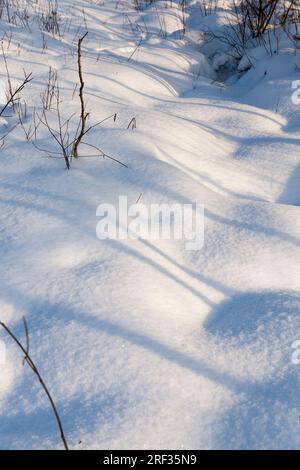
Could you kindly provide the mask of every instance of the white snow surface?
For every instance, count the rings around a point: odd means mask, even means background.
[[[56,401],[71,449],[124,449],[299,448],[300,365],[291,364],[292,342],[300,338],[300,150],[300,108],[291,102],[291,81],[299,79],[298,59],[287,43],[272,57],[256,54],[257,64],[231,86],[219,83],[209,58],[201,53],[195,36],[202,19],[193,2],[188,2],[187,38],[182,38],[180,16],[175,1],[170,9],[163,2],[139,12],[127,1],[92,2],[63,0],[58,5],[70,24],[60,39],[34,29],[31,33],[0,21],[1,36],[10,29],[13,33],[6,54],[13,81],[23,77],[23,67],[35,77],[23,92],[30,110],[39,105],[39,96],[46,84],[49,66],[57,70],[66,114],[78,108],[78,96],[72,92],[77,79],[76,40],[87,28],[89,32],[83,46],[84,73],[88,108],[93,124],[117,112],[116,122],[110,119],[91,132],[89,141],[129,166],[125,168],[107,159],[83,158],[74,161],[68,172],[60,159],[46,158],[25,139],[20,125],[6,139],[1,152],[0,196],[1,239],[0,320],[6,322],[20,338],[24,338],[22,318],[25,314],[30,330],[30,351]],[[186,251],[184,241],[111,240],[99,241],[96,236],[96,208],[101,202],[117,204],[119,195],[126,195],[134,203],[141,193],[142,203],[201,203],[205,205],[205,243],[202,251]],[[10,339],[1,330],[0,338],[7,345],[7,358],[0,371],[0,448],[5,449],[61,448],[61,442],[51,410],[37,380]],[[39,146],[54,146],[44,129],[39,134]],[[136,130],[126,129],[133,116],[138,124]],[[7,79],[1,57],[0,81]],[[8,125],[8,116],[0,126],[1,133]]]

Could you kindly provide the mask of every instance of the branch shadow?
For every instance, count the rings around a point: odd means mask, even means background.
[[[298,165],[295,169],[286,183],[284,190],[282,192],[279,197],[277,201],[278,203],[299,206],[300,204],[300,165]]]
[[[292,365],[291,358],[293,350],[291,346],[300,334],[300,294],[293,291],[264,291],[240,293],[218,305],[206,321],[204,325],[206,332],[222,341],[234,339],[244,346],[250,346],[261,355],[268,354],[277,358],[274,365],[270,359],[269,370],[265,370],[265,379],[253,381],[245,391],[241,388],[233,407],[228,410],[221,410],[213,425],[215,437],[216,448],[227,449],[294,449],[299,447],[299,419],[300,399],[299,395],[300,379],[298,366]],[[253,357],[253,367],[259,371],[259,363]],[[278,344],[281,344],[280,356],[278,360]]]

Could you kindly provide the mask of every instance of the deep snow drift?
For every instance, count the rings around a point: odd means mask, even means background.
[[[300,366],[291,363],[292,343],[300,337],[300,205],[300,107],[291,102],[291,82],[298,79],[300,60],[284,38],[278,54],[252,53],[256,65],[227,84],[219,83],[218,66],[225,58],[200,45],[198,32],[211,20],[202,17],[194,2],[188,2],[186,36],[182,37],[182,21],[175,1],[168,9],[162,1],[139,12],[128,2],[91,2],[66,0],[59,2],[64,21],[69,22],[61,38],[44,33],[33,23],[30,35],[25,28],[0,21],[0,32],[12,80],[23,78],[23,68],[35,77],[22,94],[30,111],[39,106],[50,66],[57,71],[66,115],[78,108],[78,96],[72,93],[77,80],[76,41],[86,30],[90,31],[83,48],[84,71],[88,109],[94,123],[117,113],[116,123],[109,119],[91,133],[88,141],[128,165],[128,169],[107,159],[85,158],[74,160],[70,171],[65,170],[62,160],[47,158],[27,141],[20,125],[11,132],[1,150],[0,200],[1,269],[0,318],[24,339],[22,316],[26,316],[30,329],[31,351],[57,403],[71,448],[188,448],[295,448],[299,447]],[[205,205],[205,245],[201,251],[186,251],[184,241],[111,240],[99,241],[96,236],[96,207],[103,202],[116,204],[120,195],[126,195],[133,204],[140,196],[143,203],[200,203]],[[0,374],[0,448],[61,448],[61,444],[49,405],[31,370],[23,364],[19,352],[1,330],[1,339],[7,346],[7,357]],[[38,142],[43,148],[54,145],[45,129],[39,128]],[[4,117],[0,123],[0,131],[3,135],[14,118]],[[4,63],[1,57],[0,81],[7,83]],[[126,127],[134,116],[138,127],[133,130]]]

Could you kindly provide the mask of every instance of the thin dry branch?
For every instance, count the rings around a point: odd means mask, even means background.
[[[0,118],[11,103],[12,104],[13,104],[17,97],[19,93],[23,91],[24,87],[33,79],[32,74],[33,73],[28,73],[30,74],[25,74],[25,77],[23,81],[15,90],[10,93],[6,103],[2,109],[0,111]]]
[[[65,450],[69,450],[67,442],[60,417],[54,401],[49,390],[42,377],[36,365],[32,359],[29,353],[29,339],[28,326],[24,317],[23,319],[26,337],[26,347],[24,347],[11,330],[7,327],[5,323],[0,322],[0,326],[2,326],[6,332],[20,349],[24,355],[24,361],[28,364],[31,369],[36,375],[43,389],[47,396],[54,414],[59,430],[61,439],[63,443]]]
[[[85,84],[83,78],[82,65],[81,60],[82,56],[82,52],[81,48],[83,40],[85,39],[88,34],[88,31],[78,40],[77,54],[78,72],[80,84],[79,95],[81,110],[79,128],[78,134],[73,146],[72,155],[74,158],[78,158],[78,148],[82,139],[86,132],[86,124],[89,114],[85,109],[84,92],[84,86]]]

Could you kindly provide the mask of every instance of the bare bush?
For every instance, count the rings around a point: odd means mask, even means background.
[[[206,16],[210,15],[216,11],[218,7],[218,1],[220,0],[203,0],[198,3],[200,11],[202,15],[202,16]]]
[[[45,153],[49,156],[60,158],[56,156],[61,154],[65,161],[66,167],[68,169],[70,169],[71,160],[72,156],[70,150],[70,135],[69,131],[70,123],[72,119],[73,115],[69,117],[63,121],[61,116],[60,103],[60,94],[59,85],[57,85],[54,95],[56,104],[55,106],[56,118],[56,122],[57,124],[55,129],[49,121],[47,110],[43,108],[41,117],[38,113],[39,123],[43,125],[48,131],[58,146],[58,152],[55,152],[44,149],[38,147],[36,143],[34,144],[37,148]]]
[[[276,16],[275,14],[277,10],[281,3],[280,0],[243,0],[240,4],[240,9],[242,18],[246,22],[246,26],[251,34],[252,38],[261,38],[266,31],[268,27],[272,25]]]
[[[26,27],[30,29],[29,23],[30,17],[27,4],[28,2],[20,0],[0,0],[0,19],[5,20],[12,24]]]
[[[57,0],[48,0],[47,8],[46,12],[42,12],[42,13],[39,17],[39,24],[41,30],[52,34],[60,36],[61,21],[61,17],[58,10],[58,4]]]
[[[39,149],[49,157],[54,158],[63,158],[67,169],[70,169],[73,158],[84,157],[88,158],[95,157],[101,157],[110,159],[125,167],[127,166],[117,159],[105,153],[98,147],[82,139],[92,130],[108,119],[112,119],[116,120],[116,114],[112,115],[93,125],[87,125],[89,114],[86,110],[86,105],[84,95],[84,89],[85,85],[83,77],[82,58],[82,41],[87,37],[87,33],[79,39],[77,47],[77,57],[79,84],[79,99],[80,104],[78,121],[74,132],[73,122],[76,118],[76,112],[64,119],[61,110],[62,101],[61,101],[59,84],[57,80],[57,76],[55,76],[55,83],[52,75],[52,80],[48,79],[46,94],[41,97],[43,106],[42,113],[37,115],[39,122],[48,132],[57,147],[56,151],[43,148],[34,143],[35,147]],[[98,153],[91,155],[79,155],[79,146],[84,146],[95,149]],[[46,107],[50,98],[51,106]],[[76,85],[74,93],[77,89],[78,85]],[[49,94],[47,90],[50,89]],[[54,125],[52,123],[54,118]]]
[[[232,51],[234,57],[239,58],[243,56],[246,52],[247,47],[255,47],[258,45],[263,45],[268,53],[272,54],[271,33],[273,37],[278,43],[278,38],[276,34],[276,30],[279,26],[285,27],[291,13],[294,9],[295,4],[295,0],[232,0],[232,8],[228,18],[227,24],[221,32],[217,32],[209,30],[205,33],[208,40],[216,38],[230,47],[228,51]]]
[[[57,72],[58,71],[54,70],[51,66],[49,67],[47,84],[45,90],[40,94],[41,98],[43,109],[47,110],[51,109],[54,98],[56,87],[57,89],[57,81],[58,79]]]

